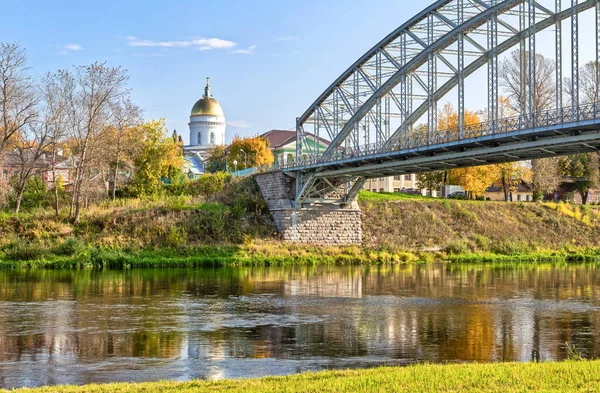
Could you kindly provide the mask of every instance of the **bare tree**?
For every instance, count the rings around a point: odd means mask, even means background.
[[[551,108],[554,103],[556,89],[555,78],[555,66],[554,61],[537,52],[535,55],[535,67],[536,72],[535,79],[535,107],[530,110],[528,96],[529,82],[528,78],[529,68],[528,52],[521,56],[520,50],[515,50],[506,58],[501,62],[498,75],[501,87],[508,98],[511,109],[519,114],[542,111]],[[521,87],[522,78],[525,91]],[[521,68],[521,62],[524,62],[524,69]],[[524,80],[521,75],[525,75]]]
[[[65,98],[67,118],[71,135],[74,141],[76,150],[75,173],[73,184],[72,203],[70,215],[76,225],[79,221],[81,216],[82,198],[87,186],[96,176],[91,173],[92,169],[89,165],[101,142],[110,120],[111,114],[111,104],[120,99],[126,94],[125,85],[129,77],[126,71],[120,67],[109,67],[104,63],[95,63],[91,65],[77,67],[72,71],[64,70],[58,72],[59,78]]]
[[[17,214],[20,210],[21,204],[24,192],[28,182],[32,175],[37,174],[41,175],[45,168],[44,164],[39,162],[41,158],[45,158],[46,154],[46,150],[50,141],[50,128],[53,124],[44,120],[33,122],[26,128],[19,131],[14,150],[16,156],[19,163],[19,173],[15,180],[15,186],[16,196],[14,209]]]
[[[65,109],[66,97],[63,91],[58,74],[48,73],[44,78],[40,87],[40,94],[43,105],[41,112],[42,119],[48,139],[46,149],[49,153],[50,163],[50,169],[53,183],[55,215],[58,217],[60,209],[60,199],[58,183],[58,176],[56,168],[59,159],[61,159],[62,148],[61,147],[64,143],[65,139],[68,135],[67,122]]]
[[[594,61],[590,61],[580,68],[579,73],[579,102],[582,104],[591,104],[596,102],[596,96],[598,85],[597,74],[598,64]],[[566,77],[563,81],[564,90],[567,96],[571,101],[573,88],[571,77]],[[571,104],[569,100],[569,107]]]
[[[0,167],[3,167],[4,155],[12,148],[16,138],[16,134],[22,129],[27,127],[36,118],[36,101],[34,85],[28,71],[25,51],[16,43],[0,43]],[[0,194],[3,201],[7,201],[8,187],[0,187]]]
[[[583,98],[585,103],[595,103],[597,100],[597,96],[599,86],[598,75],[599,69],[600,67],[598,63],[594,61],[590,61],[584,65],[581,69],[579,74],[580,78],[580,90],[583,94]]]
[[[535,107],[530,110],[527,92],[529,88],[529,53],[525,53],[522,57],[520,50],[514,50],[501,63],[499,69],[499,78],[501,87],[507,97],[510,108],[518,114],[523,114],[543,111],[551,108],[555,101],[556,90],[555,65],[553,60],[537,53],[535,55],[536,74],[535,79]],[[553,191],[558,187],[560,179],[558,172],[558,159],[554,158],[532,159],[532,186],[535,200],[539,200],[544,195]],[[523,69],[521,66],[523,61]]]
[[[36,105],[37,101],[33,82],[28,72],[25,52],[17,43],[0,43],[0,149],[0,153],[4,152],[15,134],[34,120],[36,116]]]
[[[541,201],[545,195],[552,193],[557,189],[560,183],[559,162],[559,158],[554,157],[542,159],[532,160],[532,188],[534,201]]]
[[[112,169],[112,182],[111,195],[113,202],[116,198],[116,192],[118,180],[118,176],[121,164],[123,149],[123,140],[126,132],[129,131],[137,124],[141,121],[141,111],[139,107],[132,103],[129,96],[127,96],[111,105],[111,112],[116,131],[116,142],[114,154],[114,161]]]

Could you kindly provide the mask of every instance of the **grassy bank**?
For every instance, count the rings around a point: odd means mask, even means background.
[[[409,195],[362,192],[359,201],[362,211],[364,245],[360,247],[313,247],[285,244],[280,241],[270,216],[253,183],[246,180],[231,186],[226,193],[211,200],[186,197],[168,197],[157,199],[124,199],[92,206],[86,209],[79,225],[75,226],[69,221],[67,210],[56,217],[51,210],[39,210],[17,214],[0,212],[0,267],[11,268],[53,267],[58,268],[106,267],[111,268],[257,265],[398,263],[444,261],[456,262],[553,261],[600,261],[600,210],[596,207],[585,207],[561,204],[548,204],[453,201]]]
[[[382,392],[485,392],[489,393],[498,392],[591,392],[600,390],[600,361],[570,361],[558,363],[520,363],[492,364],[432,365],[420,365],[401,368],[387,367],[364,370],[339,371],[301,374],[284,377],[270,377],[259,379],[224,381],[165,382],[130,384],[89,385],[77,387],[71,386],[16,390],[20,392],[40,393],[45,392],[69,393],[90,392],[188,392],[192,393],[213,392]]]
[[[505,256],[518,257],[522,259],[541,259],[595,257],[600,249],[600,207],[549,203],[540,204],[470,201],[424,198],[391,194],[378,194],[363,192],[360,196],[360,204],[363,214],[363,236],[366,247],[383,248],[392,251],[399,247],[414,251],[434,251],[446,253],[450,260],[469,258],[476,254],[495,259]]]
[[[56,247],[28,249],[23,247],[18,253],[0,259],[0,268],[62,268],[66,269],[81,268],[104,268],[117,269],[171,267],[216,267],[239,266],[344,265],[387,264],[444,262],[465,263],[519,262],[600,262],[600,251],[593,250],[577,252],[557,251],[541,251],[536,253],[501,254],[478,252],[448,254],[443,252],[423,251],[417,252],[380,249],[369,249],[357,247],[309,247],[298,245],[289,245],[275,242],[220,246],[216,245],[181,248],[169,248],[130,250],[101,248],[74,241],[68,241]]]
[[[69,240],[57,246],[29,248],[25,246],[8,252],[4,258],[0,258],[0,268],[114,268],[191,267],[246,266],[325,265],[391,264],[415,262],[429,260],[434,261],[434,257],[428,253],[394,252],[379,250],[362,249],[358,247],[310,247],[299,245],[290,245],[279,242],[252,243],[237,245],[214,245],[191,247],[145,249],[111,249],[98,247],[77,241]]]

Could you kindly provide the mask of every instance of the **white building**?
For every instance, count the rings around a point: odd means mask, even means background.
[[[405,175],[401,175],[370,179],[366,181],[363,188],[373,192],[397,192],[412,191],[418,188],[418,178],[416,174],[407,174]]]
[[[190,134],[190,144],[184,147],[187,166],[193,166],[188,172],[196,175],[204,172],[203,163],[208,157],[212,149],[217,146],[225,146],[225,141],[226,121],[223,109],[218,101],[211,96],[209,81],[209,77],[207,80],[204,95],[194,104],[190,116],[189,128]]]
[[[435,189],[432,193],[427,190],[420,190],[419,179],[417,174],[406,174],[404,175],[400,175],[377,178],[367,180],[362,188],[374,192],[400,193],[405,192],[414,193],[418,192],[425,196],[427,195],[437,197],[439,196],[439,192]]]
[[[184,147],[186,151],[204,151],[219,146],[225,145],[225,138],[226,124],[224,112],[219,102],[213,98],[210,92],[209,78],[208,77],[204,95],[194,105],[191,112],[189,125],[190,135],[190,145]]]

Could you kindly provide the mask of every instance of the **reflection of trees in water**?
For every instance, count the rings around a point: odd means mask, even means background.
[[[0,271],[0,300],[5,304],[0,310],[0,360],[47,359],[58,356],[74,356],[85,361],[111,357],[177,358],[182,356],[208,360],[221,360],[229,357],[246,358],[352,357],[379,356],[407,361],[563,359],[567,356],[564,342],[572,343],[587,357],[600,357],[600,340],[596,333],[600,327],[600,315],[589,303],[600,301],[600,276],[595,265],[424,265],[206,269],[139,270],[121,271]],[[562,308],[556,310],[543,299],[561,300]]]

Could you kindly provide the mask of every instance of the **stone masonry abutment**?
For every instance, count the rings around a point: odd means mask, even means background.
[[[273,217],[276,226],[284,241],[318,245],[341,245],[362,244],[361,212],[356,201],[345,207],[327,204],[321,205],[312,205],[300,208],[294,208],[291,203],[295,198],[295,179],[279,171],[274,171],[255,175],[254,177]]]

